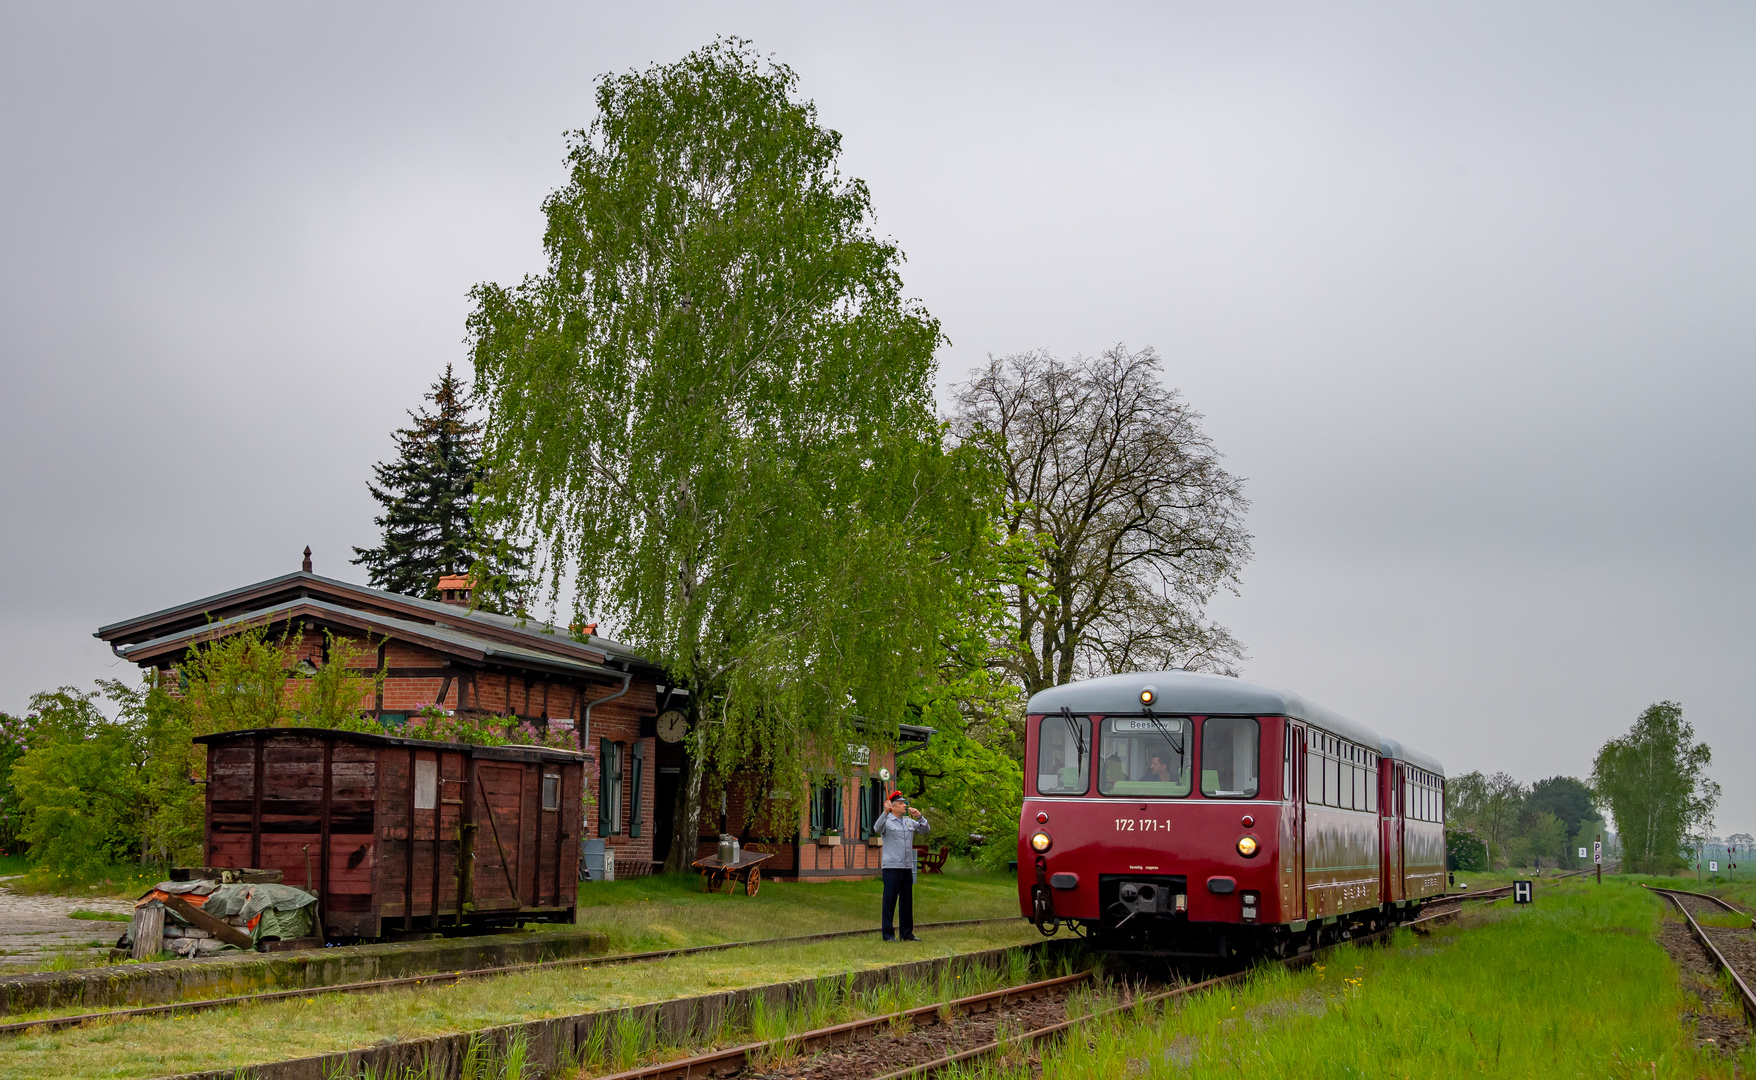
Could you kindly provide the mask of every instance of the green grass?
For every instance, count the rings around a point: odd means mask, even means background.
[[[0,1041],[0,1080],[41,1076],[134,1078],[213,1069],[233,1069],[276,1060],[542,1018],[575,1014],[730,989],[832,974],[1041,940],[1034,928],[1017,919],[1009,923],[926,933],[921,943],[882,943],[875,935],[799,945],[737,949],[640,964],[551,970],[368,995],[311,995],[286,1001],[161,1019],[146,1019]],[[616,933],[617,948],[648,942],[694,944],[877,926],[879,883],[765,884],[757,898],[689,893],[690,882],[657,878],[595,885],[588,914]],[[1017,915],[1010,878],[925,874],[917,891],[917,922]],[[642,1056],[664,1049],[640,1044]]]
[[[703,893],[697,875],[661,875],[581,885],[579,925],[606,933],[612,951],[640,951],[877,927],[882,884],[875,879],[853,882],[787,883],[763,881],[757,897]],[[972,870],[921,875],[915,889],[914,915],[917,923],[986,918],[1016,918],[1019,914],[1015,877]]]
[[[132,916],[126,913],[80,909],[76,909],[68,913],[69,918],[79,920],[117,922],[131,922]]]
[[[1676,970],[1655,938],[1660,917],[1659,899],[1624,882],[1608,878],[1603,886],[1568,884],[1541,893],[1531,907],[1497,909],[1466,917],[1470,928],[1440,928],[1429,939],[1399,931],[1390,948],[1344,946],[1305,971],[1263,967],[1242,987],[1205,993],[1161,1009],[1136,1009],[1092,1025],[1042,1060],[1042,1080],[1113,1076],[1180,1078],[1217,1075],[1248,1080],[1435,1077],[1731,1078],[1756,1067],[1756,1053],[1726,1059],[1697,1051],[1680,1015],[1691,1001],[1679,987]],[[1023,1077],[1030,1071],[1018,1064],[969,1070],[964,1076]]]
[[[3,883],[6,888],[23,895],[55,895],[77,897],[134,899],[168,876],[165,867],[134,864],[118,864],[74,874],[63,874],[41,867],[32,867],[19,856],[0,857],[0,876],[21,875]]]

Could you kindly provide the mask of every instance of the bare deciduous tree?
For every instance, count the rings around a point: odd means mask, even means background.
[[[1030,694],[1084,676],[1181,666],[1230,672],[1242,648],[1226,629],[1205,617],[1205,606],[1219,588],[1235,589],[1240,569],[1251,553],[1241,481],[1220,467],[1220,456],[1199,426],[1201,418],[1176,392],[1160,385],[1160,359],[1150,347],[1134,353],[1119,345],[1096,357],[1062,361],[1040,350],[998,358],[959,391],[953,431],[964,440],[991,438],[1002,457],[1009,498],[1008,530],[1042,546],[1042,569],[1010,596],[1017,632],[1004,661]]]

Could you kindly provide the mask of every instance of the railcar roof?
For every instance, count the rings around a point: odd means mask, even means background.
[[[1338,737],[1378,750],[1385,756],[1443,775],[1443,766],[1435,760],[1342,715],[1285,690],[1232,677],[1180,670],[1121,674],[1071,683],[1039,692],[1030,699],[1026,710],[1031,714],[1055,713],[1064,707],[1078,713],[1139,713],[1139,692],[1150,684],[1156,692],[1154,712],[1199,715],[1283,715],[1298,719]]]

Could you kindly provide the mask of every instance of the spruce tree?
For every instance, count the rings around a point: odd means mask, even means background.
[[[476,487],[481,477],[481,424],[468,416],[467,390],[450,365],[424,398],[434,406],[409,412],[412,424],[395,432],[400,454],[394,461],[377,463],[369,490],[385,511],[373,520],[383,531],[382,546],[370,549],[355,548],[354,564],[366,566],[371,586],[413,596],[438,599],[437,582],[442,575],[468,574],[485,555],[492,587],[475,591],[478,604],[490,608],[489,595],[514,596],[523,591],[525,551],[484,541],[475,524]]]

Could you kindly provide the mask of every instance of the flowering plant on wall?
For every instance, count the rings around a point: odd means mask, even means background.
[[[500,717],[469,718],[451,714],[440,708],[428,705],[414,713],[397,732],[405,737],[492,746],[506,745],[515,740],[507,737],[508,720]]]
[[[521,721],[512,733],[512,741],[519,744],[543,746],[562,750],[577,751],[581,749],[576,731],[572,728],[548,727],[540,727],[527,721]]]

